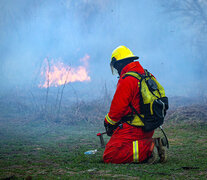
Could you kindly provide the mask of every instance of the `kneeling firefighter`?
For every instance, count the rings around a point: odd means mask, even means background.
[[[132,53],[131,50],[124,46],[118,46],[112,53],[110,67],[111,65],[112,74],[116,74],[120,75],[116,91],[113,98],[109,112],[105,117],[104,124],[108,136],[112,136],[107,144],[103,156],[104,163],[129,163],[136,162],[134,163],[143,162],[154,163],[156,158],[155,147],[156,147],[161,163],[166,161],[166,155],[164,145],[161,138],[152,138],[155,129],[164,123],[164,117],[168,108],[168,101],[163,88],[157,81],[153,75],[143,68],[137,60],[139,58]]]

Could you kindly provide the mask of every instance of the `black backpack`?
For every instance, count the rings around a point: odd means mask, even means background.
[[[164,122],[164,118],[166,114],[166,112],[169,107],[168,103],[168,99],[165,95],[165,93],[164,89],[155,78],[152,74],[145,70],[145,74],[140,74],[136,72],[132,71],[125,73],[122,78],[124,78],[128,76],[132,76],[138,79],[139,80],[138,84],[140,91],[140,98],[141,96],[140,103],[140,113],[137,112],[135,108],[131,105],[131,103],[128,105],[130,106],[132,110],[137,115],[131,120],[126,122],[134,126],[142,126],[143,130],[147,132],[151,131],[161,126]]]

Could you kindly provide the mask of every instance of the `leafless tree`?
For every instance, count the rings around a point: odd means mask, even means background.
[[[206,32],[207,30],[207,0],[167,0],[163,0],[159,2],[161,2],[164,8],[166,8],[167,12],[172,13],[177,17],[181,18],[185,18],[191,26],[195,25],[194,28],[199,28],[202,32]]]
[[[59,122],[59,115],[60,113],[62,100],[64,89],[67,83],[69,73],[71,69],[70,67],[67,71],[67,75],[63,86],[61,91],[60,96],[59,104],[57,114],[56,122]]]
[[[46,71],[47,75],[47,87],[46,94],[45,107],[45,113],[47,110],[48,98],[50,83],[50,75],[49,77],[50,71],[50,64],[48,58],[46,58],[47,64],[47,73]]]
[[[200,74],[199,84],[200,88],[200,94],[202,98],[203,96],[203,101],[206,101],[207,96],[207,92],[206,88],[207,80],[205,77],[206,75],[207,63],[206,58],[207,60],[207,50],[206,52],[207,46],[207,0],[159,0],[164,8],[165,10],[173,20],[176,19],[181,19],[185,21],[183,21],[183,25],[188,27],[188,29],[192,29],[194,33],[194,37],[192,37],[192,45],[195,49],[197,53],[197,58],[200,62],[200,66],[198,74]]]

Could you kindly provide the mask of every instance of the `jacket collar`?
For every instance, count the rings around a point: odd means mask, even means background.
[[[124,74],[130,71],[135,71],[141,74],[145,73],[144,72],[144,71],[143,67],[140,65],[139,61],[134,61],[136,62],[132,62],[128,64],[122,69],[120,77]]]

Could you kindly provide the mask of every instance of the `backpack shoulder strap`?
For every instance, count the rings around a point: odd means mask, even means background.
[[[152,77],[152,74],[146,69],[144,69],[145,75],[147,77]]]
[[[142,80],[143,77],[144,76],[138,73],[133,71],[130,71],[128,72],[124,74],[123,73],[122,79],[124,79],[128,76],[130,76],[134,77],[139,80]]]

